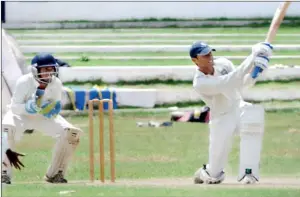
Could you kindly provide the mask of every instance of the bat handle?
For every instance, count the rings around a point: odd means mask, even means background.
[[[258,74],[264,70],[260,67],[256,65],[255,65],[254,69],[251,74],[251,76],[253,79],[257,78]],[[273,50],[273,46],[267,41],[263,43],[263,44],[267,46],[271,49]],[[269,60],[267,57],[266,59],[269,61]]]
[[[270,42],[266,40],[264,43],[264,45],[265,45],[272,49],[273,51],[273,47],[270,43]]]
[[[260,66],[255,66],[253,72],[252,71],[251,76],[253,79],[257,78],[258,75],[261,71],[262,73],[262,68],[258,67]]]

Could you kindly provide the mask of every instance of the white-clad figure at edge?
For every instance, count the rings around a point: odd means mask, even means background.
[[[204,165],[195,172],[194,177],[194,183],[200,184],[204,183],[211,184],[217,184],[222,183],[225,178],[225,168],[231,148],[234,135],[239,132],[240,138],[240,157],[238,181],[247,184],[252,184],[259,181],[260,155],[261,154],[264,129],[264,108],[259,105],[254,105],[244,101],[241,95],[241,90],[254,85],[260,75],[267,70],[269,61],[273,48],[271,44],[263,42],[255,44],[252,48],[252,52],[239,66],[235,68],[232,62],[225,58],[213,59],[212,51],[216,51],[205,43],[200,41],[193,43],[190,49],[190,56],[192,60],[197,66],[193,81],[193,87],[202,99],[210,109],[209,136],[209,150],[208,163]]]
[[[82,131],[65,120],[59,113],[61,110],[62,88],[63,88],[62,83],[58,77],[58,65],[55,58],[51,54],[43,53],[37,55],[32,59],[31,72],[22,76],[17,80],[10,104],[6,113],[3,118],[2,125],[2,144],[6,144],[6,150],[2,151],[2,183],[11,184],[12,176],[12,159],[8,158],[7,149],[9,153],[17,151],[15,145],[21,139],[25,130],[32,129],[40,131],[49,136],[53,137],[56,141],[53,150],[51,162],[45,174],[45,181],[52,183],[67,183],[65,175],[72,156],[79,143],[79,138]],[[13,154],[13,162],[17,163],[19,155]]]

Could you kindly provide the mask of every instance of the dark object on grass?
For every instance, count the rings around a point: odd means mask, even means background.
[[[204,123],[208,123],[209,121],[209,116],[210,108],[206,106],[205,106],[200,109],[201,110],[183,111],[176,111],[171,113],[171,121],[180,122],[193,122]]]

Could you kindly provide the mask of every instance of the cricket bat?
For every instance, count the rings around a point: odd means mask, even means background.
[[[276,35],[277,31],[279,28],[283,20],[287,10],[291,2],[290,1],[286,1],[282,3],[280,3],[280,4],[276,11],[274,15],[266,37],[266,40],[264,41],[271,43],[274,39]]]
[[[283,20],[287,10],[291,2],[290,1],[286,1],[281,3],[280,4],[275,13],[274,14],[270,27],[265,40],[266,42],[271,43],[274,39],[276,35],[277,31],[279,28]],[[262,70],[260,67],[256,67],[255,66],[254,71],[252,74],[252,78],[256,78],[257,76]]]

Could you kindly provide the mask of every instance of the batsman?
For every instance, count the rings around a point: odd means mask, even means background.
[[[251,184],[256,183],[259,179],[260,156],[262,148],[262,143],[264,131],[264,108],[259,105],[254,105],[244,101],[241,95],[241,90],[254,85],[260,75],[266,71],[268,67],[269,59],[272,53],[273,47],[270,43],[266,42],[255,44],[252,48],[252,52],[236,69],[231,61],[225,58],[219,58],[214,60],[212,53],[215,50],[205,43],[200,41],[194,43],[191,47],[189,52],[192,60],[197,66],[193,81],[193,87],[199,94],[202,99],[210,109],[210,119],[209,126],[210,130],[209,137],[209,154],[208,163],[196,171],[194,177],[195,184],[220,184],[225,178],[225,174],[224,170],[227,163],[228,155],[230,151],[234,134],[239,133],[240,137],[240,162],[238,180],[240,183]]]
[[[47,135],[56,139],[53,151],[52,160],[45,175],[45,181],[52,183],[67,183],[65,176],[70,159],[79,143],[79,138],[82,131],[68,122],[59,114],[61,110],[62,88],[62,83],[57,76],[58,72],[58,65],[55,59],[51,54],[42,53],[35,56],[32,61],[31,72],[22,76],[17,80],[10,104],[2,122],[2,144],[6,144],[6,149],[2,154],[2,183],[11,184],[12,174],[12,167],[20,168],[23,164],[19,161],[18,156],[24,156],[16,152],[15,145],[21,138],[25,130],[32,129],[40,131]]]

